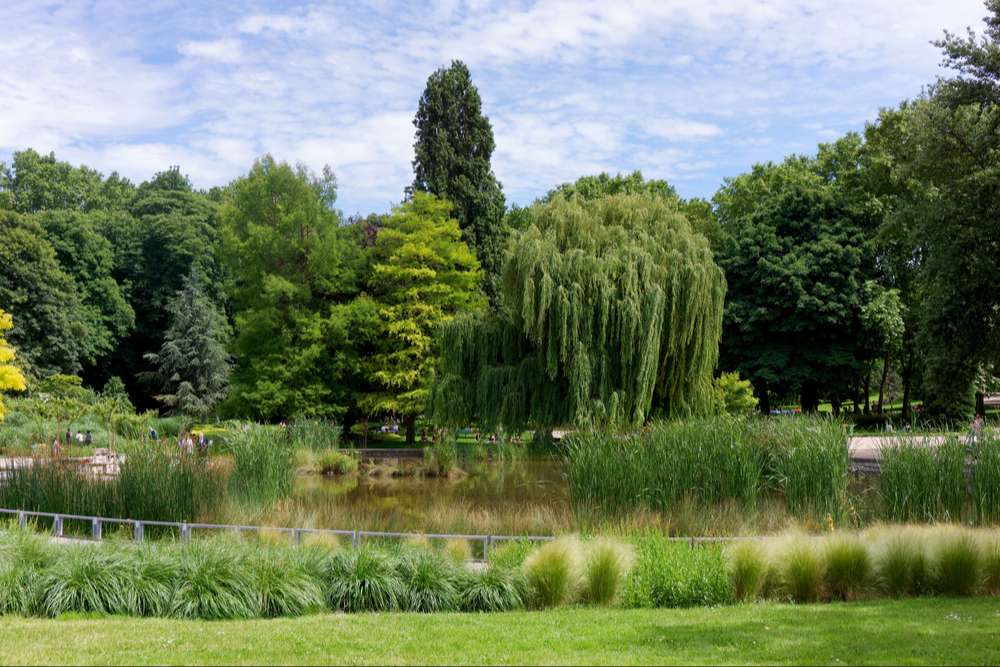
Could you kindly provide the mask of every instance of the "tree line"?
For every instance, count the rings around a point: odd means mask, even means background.
[[[352,422],[390,413],[403,419],[412,439],[415,417],[426,412],[442,423],[477,421],[491,426],[539,423],[641,423],[653,415],[709,412],[721,371],[736,371],[750,382],[763,411],[793,397],[808,412],[824,401],[880,413],[891,387],[900,390],[904,419],[921,398],[927,417],[957,419],[973,410],[973,393],[995,389],[1000,346],[1000,176],[1000,0],[989,0],[985,34],[946,35],[938,44],[953,75],[933,81],[918,97],[882,112],[860,132],[726,180],[710,200],[681,198],[667,182],[631,174],[587,176],[557,187],[528,207],[508,206],[491,166],[493,131],[467,67],[459,61],[432,74],[418,103],[413,182],[391,213],[346,217],[337,208],[337,179],[328,167],[318,174],[264,155],[246,174],[224,187],[198,191],[176,166],[138,185],[26,149],[0,168],[0,307],[14,316],[7,340],[17,351],[17,368],[29,378],[78,373],[92,387],[121,378],[135,404],[201,416],[221,413],[272,421],[305,414]]]

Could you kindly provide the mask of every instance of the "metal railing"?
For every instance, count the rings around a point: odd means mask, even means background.
[[[105,524],[131,527],[132,538],[138,542],[144,542],[146,527],[164,527],[177,529],[182,541],[190,540],[193,530],[205,530],[224,531],[237,534],[266,532],[277,533],[286,533],[292,546],[301,546],[304,537],[313,534],[334,536],[338,539],[350,538],[351,547],[357,549],[368,539],[418,539],[463,540],[482,543],[482,560],[487,560],[492,547],[498,543],[513,541],[545,542],[553,540],[553,536],[518,536],[398,532],[312,528],[298,528],[189,522],[175,522],[92,516],[0,508],[0,515],[16,516],[19,526],[23,529],[27,527],[29,518],[34,517],[52,519],[52,533],[54,537],[65,537],[63,524],[66,520],[90,523],[90,540],[102,542]]]

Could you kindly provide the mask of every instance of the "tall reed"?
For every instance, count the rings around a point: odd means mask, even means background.
[[[230,489],[239,500],[272,503],[291,494],[294,485],[295,467],[295,448],[292,439],[280,430],[262,425],[255,424],[246,426],[228,439],[227,448],[233,459],[233,471],[230,480]]]
[[[887,518],[894,521],[907,522],[961,521],[966,500],[965,455],[965,446],[955,438],[948,438],[943,444],[935,445],[918,440],[901,438],[884,443],[881,452],[881,493]]]

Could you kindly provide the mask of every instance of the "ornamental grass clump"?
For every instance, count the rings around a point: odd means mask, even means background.
[[[1000,539],[994,538],[989,538],[984,540],[981,545],[982,557],[982,571],[983,587],[986,592],[991,595],[1000,595]]]
[[[459,597],[458,586],[460,571],[457,566],[439,554],[429,551],[414,551],[402,555],[397,566],[402,585],[399,606],[401,610],[426,613],[448,611],[456,611],[459,607]]]
[[[884,593],[892,597],[917,596],[930,592],[930,563],[921,540],[910,532],[900,532],[889,538],[878,553],[875,564],[875,573],[880,587]]]
[[[632,566],[634,559],[633,552],[629,545],[608,539],[598,539],[585,545],[585,560],[580,595],[582,601],[588,604],[606,606],[611,604],[616,600],[622,585]]]
[[[461,577],[459,589],[459,603],[462,611],[471,612],[497,612],[510,611],[523,608],[528,600],[529,586],[527,579],[523,573],[517,570],[495,566],[491,566],[484,570],[467,572]]]
[[[266,549],[258,552],[249,558],[248,567],[252,579],[251,583],[257,603],[257,613],[264,617],[289,617],[315,613],[325,608],[325,599],[319,579],[313,575],[300,559],[295,558],[285,550]]]
[[[582,568],[580,543],[574,538],[564,537],[547,543],[529,555],[524,562],[523,568],[528,582],[531,605],[536,608],[558,607],[573,601],[579,588]]]
[[[831,598],[844,601],[856,599],[869,589],[872,572],[872,563],[868,548],[855,536],[837,536],[828,539],[823,551],[824,588]]]
[[[728,568],[730,585],[736,599],[742,601],[748,601],[756,599],[762,592],[768,572],[768,563],[764,551],[756,541],[749,540],[739,542],[730,549],[728,556]]]
[[[975,594],[979,588],[982,564],[978,545],[970,533],[963,530],[947,530],[939,539],[934,555],[932,583],[934,592],[940,595],[953,596],[967,596]]]
[[[253,577],[242,552],[234,545],[220,539],[195,542],[177,548],[175,553],[178,560],[177,584],[172,601],[170,615],[178,618],[223,619],[246,619],[258,615],[260,608],[259,599],[253,587]]]
[[[111,614],[134,614],[138,612],[139,606],[134,586],[135,570],[123,555],[113,550],[106,550],[98,546],[64,547],[54,562],[42,575],[40,586],[44,593],[42,608],[45,614],[51,616],[72,612]]]
[[[816,551],[815,545],[805,539],[793,539],[782,555],[781,573],[783,593],[795,602],[816,602],[821,598],[824,575],[824,563]]]
[[[328,606],[332,609],[348,612],[364,612],[387,611],[397,609],[403,594],[403,584],[392,559],[384,554],[368,549],[361,549],[357,551],[335,552],[330,558],[325,575],[325,594]]]

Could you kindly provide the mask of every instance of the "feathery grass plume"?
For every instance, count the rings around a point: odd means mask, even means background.
[[[986,592],[992,595],[1000,595],[1000,539],[994,537],[989,538],[985,538],[981,545],[982,551],[982,562],[983,586]]]
[[[325,579],[325,593],[328,605],[333,609],[347,612],[388,611],[398,608],[402,592],[402,584],[393,561],[385,555],[366,548],[355,551],[336,552],[330,557]]]
[[[526,558],[523,565],[531,593],[530,600],[533,607],[538,608],[556,607],[573,602],[580,584],[581,572],[581,549],[578,540],[573,537],[563,537],[545,544]]]
[[[472,551],[471,546],[468,540],[460,538],[454,538],[446,541],[443,547],[442,551],[445,556],[454,563],[459,564],[464,564],[472,559]]]
[[[529,554],[536,548],[535,544],[527,540],[507,540],[499,544],[494,543],[487,558],[490,565],[502,568],[513,569],[520,568]]]
[[[950,596],[967,596],[975,594],[979,588],[982,564],[978,546],[967,530],[945,530],[938,538],[938,543],[934,554],[933,575],[932,581],[935,593]]]
[[[622,592],[623,605],[631,608],[682,607],[724,604],[733,599],[722,550],[713,544],[691,548],[684,542],[673,542],[662,536],[650,533],[635,538],[636,562]]]
[[[408,548],[415,550],[429,550],[433,549],[433,545],[430,539],[423,535],[413,535],[406,538],[404,545]]]
[[[783,562],[781,566],[783,590],[794,602],[815,602],[821,598],[824,573],[823,562],[816,552],[815,545],[805,538],[798,538],[792,540],[788,547],[781,556]]]
[[[341,549],[343,546],[341,538],[337,533],[304,531],[300,535],[300,546],[309,546],[324,547],[331,550]]]
[[[177,618],[206,619],[228,619],[251,618],[257,615],[260,607],[256,593],[252,585],[252,576],[242,555],[233,544],[223,539],[194,541],[177,549],[178,563],[177,585],[171,606],[170,614]]]
[[[522,572],[512,569],[492,565],[483,570],[464,573],[459,580],[459,604],[463,612],[497,612],[510,611],[523,608],[527,602],[529,583]]]
[[[587,603],[604,606],[612,604],[618,596],[622,584],[631,568],[634,561],[634,553],[630,546],[614,540],[600,538],[585,545],[585,559],[581,591],[581,599]]]
[[[459,606],[458,586],[459,572],[456,566],[439,554],[429,551],[415,551],[404,555],[400,558],[397,566],[402,584],[399,606],[403,611],[426,612],[456,611]]]
[[[857,598],[868,588],[872,573],[872,561],[867,548],[856,536],[836,536],[827,540],[823,552],[825,589],[831,597],[845,601]]]
[[[325,608],[325,600],[320,582],[300,560],[289,556],[287,549],[265,549],[259,551],[248,559],[248,568],[250,572],[253,591],[257,599],[259,615],[265,617],[280,617],[297,616],[317,612]]]
[[[134,585],[134,570],[121,554],[113,550],[89,546],[63,547],[52,565],[43,572],[40,584],[44,597],[44,612],[51,617],[70,612],[93,612],[105,614],[135,614],[139,607]]]
[[[755,540],[743,540],[735,544],[728,552],[729,579],[735,598],[742,601],[749,601],[755,599],[761,594],[767,576],[768,564],[764,551]]]

